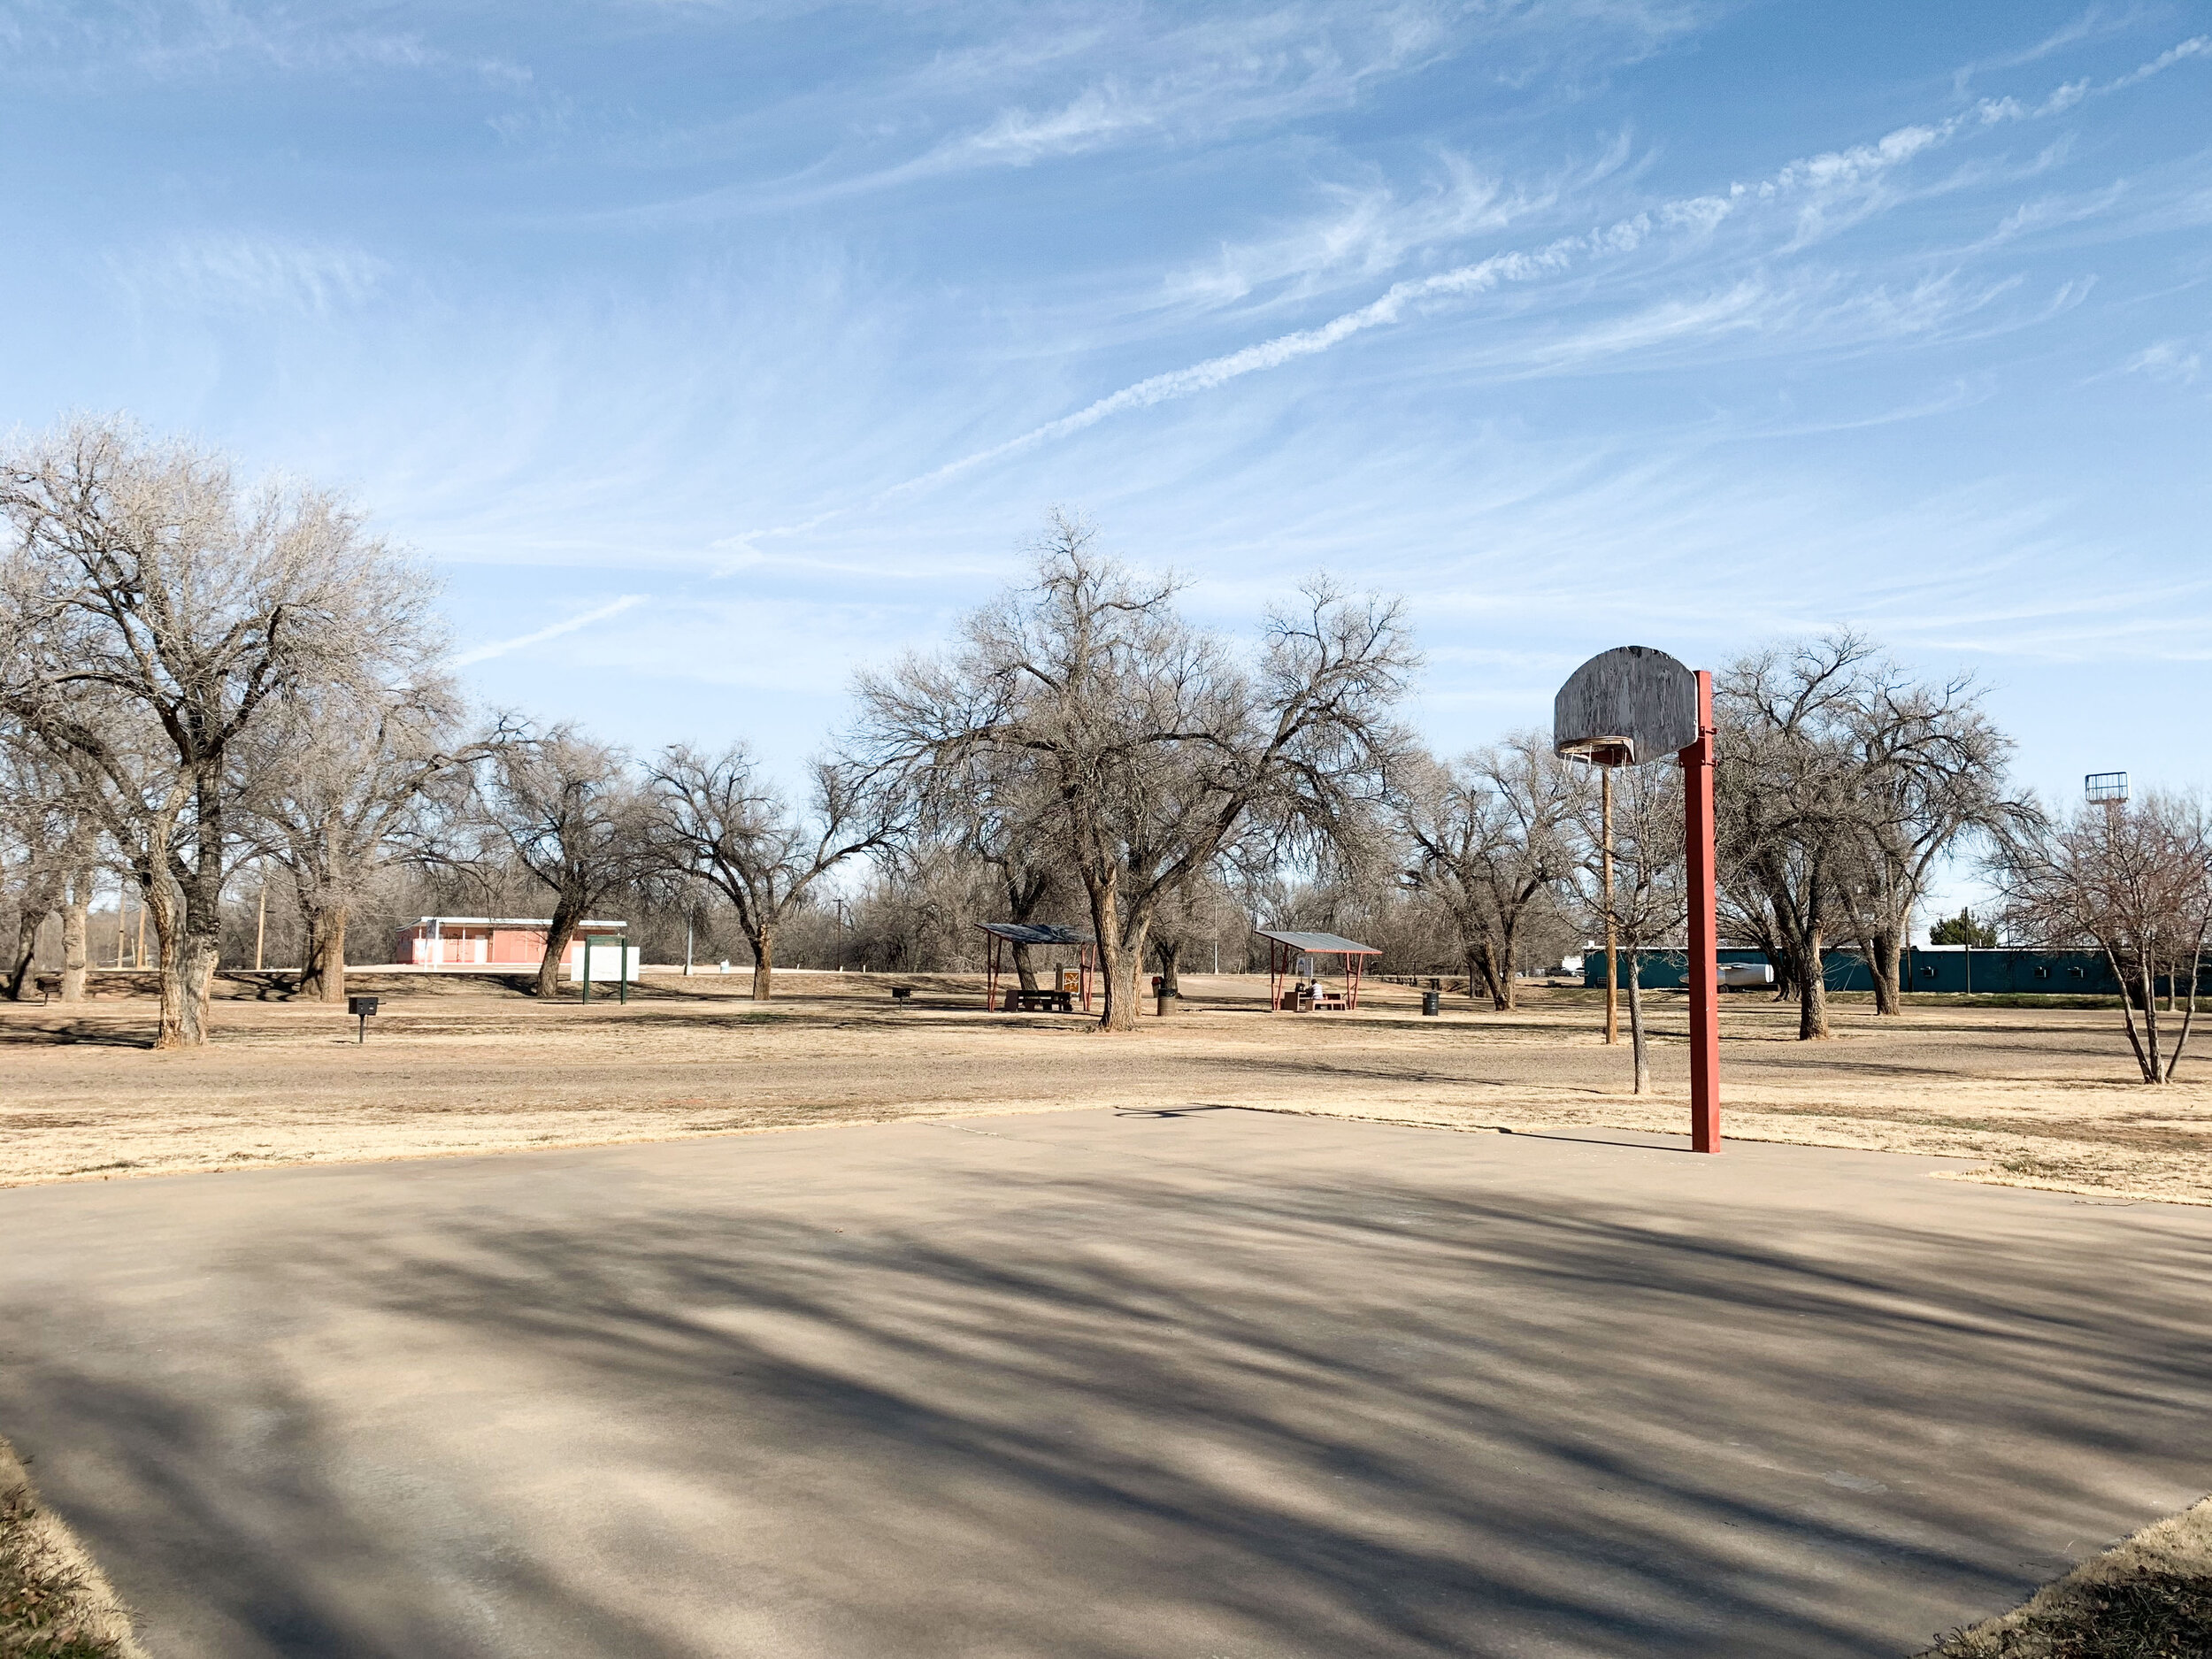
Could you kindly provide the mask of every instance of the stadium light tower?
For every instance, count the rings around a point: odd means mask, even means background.
[[[2089,803],[2103,806],[2108,817],[2116,817],[2123,811],[2130,798],[2129,774],[2124,771],[2085,775],[2085,799]]]

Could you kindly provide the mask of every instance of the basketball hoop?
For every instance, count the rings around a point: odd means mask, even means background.
[[[1665,652],[1649,647],[1624,646],[1601,654],[1577,668],[1555,697],[1554,753],[1602,770],[1601,872],[1607,921],[1607,1041],[1616,1041],[1617,1021],[1617,934],[1612,895],[1611,768],[1676,759],[1683,771],[1686,864],[1691,893],[1688,914],[1692,1148],[1703,1154],[1717,1151],[1720,1144],[1711,680],[1709,672],[1691,670]]]
[[[1571,740],[1560,745],[1556,751],[1564,758],[1588,765],[1607,768],[1636,764],[1634,741],[1625,736],[1605,735]]]

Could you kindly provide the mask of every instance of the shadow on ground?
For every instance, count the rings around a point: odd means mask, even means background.
[[[561,1216],[513,1174],[416,1184],[431,1225],[403,1240],[378,1216],[342,1206],[184,1249],[213,1279],[125,1319],[144,1267],[88,1291],[75,1319],[19,1322],[0,1379],[9,1425],[66,1470],[53,1494],[150,1610],[156,1652],[174,1655],[792,1654],[1658,1655],[1889,1655],[2011,1601],[2201,1475],[2212,1346],[2199,1319],[2204,1234],[1974,1192],[1979,1232],[1696,1199],[1646,1210],[1556,1180],[1479,1192],[1422,1164],[1423,1137],[1389,1131],[1408,1166],[1197,1172],[1169,1142],[1111,1164],[917,1164],[926,1201],[887,1208],[804,1176],[772,1184],[729,1157],[694,1159],[673,1188],[626,1171]],[[1201,1133],[1178,1112],[1119,1134]]]

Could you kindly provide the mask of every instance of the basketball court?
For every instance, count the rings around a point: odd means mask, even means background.
[[[1938,1179],[1938,1160],[1738,1142],[1703,1158],[1662,1137],[1458,1133],[1193,1105],[808,1130],[645,1146],[0,1190],[0,1226],[40,1246],[0,1256],[0,1418],[129,1599],[163,1659],[270,1655],[1902,1655],[1943,1627],[1998,1610],[2079,1556],[2204,1492],[2212,1345],[2200,1313],[2212,1211],[1981,1187]]]

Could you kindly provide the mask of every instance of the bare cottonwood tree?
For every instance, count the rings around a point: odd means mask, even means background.
[[[1590,791],[1586,776],[1554,755],[1548,741],[1525,732],[1448,764],[1421,756],[1402,770],[1397,825],[1415,857],[1404,878],[1409,887],[1430,896],[1454,924],[1472,997],[1481,986],[1500,1011],[1517,1006],[1516,972],[1524,927],[1548,909],[1552,887],[1571,874],[1573,858],[1565,833]]]
[[[811,897],[824,877],[851,858],[883,849],[898,837],[907,816],[906,795],[848,762],[826,760],[814,764],[810,814],[801,817],[743,743],[710,757],[678,744],[666,749],[646,767],[656,833],[672,870],[710,884],[729,899],[754,959],[752,995],[757,1002],[771,998],[777,929]]]
[[[413,664],[407,680],[395,685],[323,687],[288,702],[259,735],[264,785],[251,801],[276,863],[288,877],[306,937],[301,994],[335,1004],[346,1001],[346,938],[351,908],[377,872],[402,853],[429,805],[428,787],[435,780],[483,757],[483,749],[457,741],[460,696],[449,679],[426,659]]]
[[[1828,1036],[1824,952],[1843,906],[1846,872],[1859,848],[1862,772],[1852,733],[1874,646],[1847,630],[1817,640],[1763,649],[1732,663],[1716,680],[1716,795],[1724,927],[1765,949],[1786,988],[1800,998],[1800,1039]]]
[[[2190,1036],[2212,919],[2212,826],[2200,799],[2153,793],[2124,811],[2085,804],[2068,818],[2016,825],[2001,839],[1990,866],[2005,896],[2007,922],[2014,936],[2059,948],[2089,945],[2103,952],[2120,987],[2126,1032],[2144,1082],[2155,1085],[2170,1081]],[[2185,1009],[2170,1049],[2161,1028],[2157,992],[2162,980]]]
[[[1878,1014],[1900,1015],[1899,959],[1911,930],[1912,916],[1936,863],[1973,832],[1991,833],[2024,821],[2025,808],[2005,795],[2006,769],[2014,745],[1981,707],[1982,692],[1969,677],[1939,681],[1916,680],[1887,658],[1866,662],[1840,722],[1852,767],[1849,811],[1834,870],[1846,923],[1855,933],[1872,979]]]
[[[1634,1094],[1644,1094],[1651,1087],[1647,1033],[1640,979],[1643,957],[1686,940],[1688,912],[1681,772],[1676,766],[1658,763],[1616,769],[1611,832],[1612,878],[1609,904],[1602,875],[1603,826],[1594,790],[1578,798],[1573,838],[1578,852],[1567,878],[1577,911],[1592,932],[1602,932],[1609,923],[1624,962],[1630,1018]]]
[[[633,776],[627,755],[565,724],[541,731],[524,724],[503,723],[485,742],[486,757],[477,769],[473,803],[480,830],[488,830],[553,897],[553,911],[534,990],[541,998],[557,995],[561,962],[578,926],[596,908],[651,872],[658,864],[652,803]],[[488,863],[490,849],[480,848],[477,862]]]
[[[85,420],[0,453],[0,509],[13,538],[0,557],[0,706],[53,755],[139,885],[160,939],[162,1002],[157,1047],[176,1048],[206,1041],[208,995],[219,954],[221,894],[242,843],[234,830],[244,793],[258,783],[240,763],[240,739],[273,706],[315,684],[374,684],[430,624],[433,586],[419,567],[368,532],[358,512],[331,494],[303,487],[242,485],[223,457],[181,442],[155,443],[125,420]]]
[[[1189,888],[1250,815],[1271,816],[1324,833],[1357,800],[1379,794],[1384,760],[1403,740],[1389,717],[1414,664],[1397,604],[1348,600],[1324,581],[1310,585],[1297,611],[1271,614],[1253,666],[1177,613],[1173,580],[1142,578],[1098,553],[1091,528],[1056,514],[1038,551],[1036,580],[972,615],[954,651],[860,680],[861,743],[879,766],[960,771],[979,752],[1026,774],[1052,804],[1052,826],[1086,891],[1106,982],[1105,1028],[1133,1029],[1138,1010],[1136,982],[1155,917],[1170,895]]]
[[[951,846],[990,869],[1000,901],[989,920],[1026,924],[1045,919],[1048,905],[1071,897],[1075,883],[1058,841],[1054,797],[1022,758],[979,747],[958,762],[909,772],[912,786],[903,792],[913,803],[903,833],[889,851],[895,864],[919,869],[940,849]],[[1011,948],[1012,963],[1022,990],[1039,990],[1033,948],[1018,943]]]

